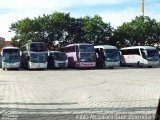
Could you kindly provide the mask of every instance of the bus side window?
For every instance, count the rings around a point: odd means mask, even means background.
[[[140,49],[142,57],[145,59],[147,58],[147,57],[146,53],[144,49]]]

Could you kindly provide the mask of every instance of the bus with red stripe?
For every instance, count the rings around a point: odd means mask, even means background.
[[[65,47],[65,51],[67,55],[68,59],[68,67],[75,68],[92,68],[96,67],[96,57],[95,53],[94,46],[93,44],[85,43],[80,43],[76,44],[72,44],[68,45]]]

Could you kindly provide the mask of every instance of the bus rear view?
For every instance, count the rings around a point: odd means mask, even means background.
[[[1,53],[2,59],[2,68],[3,70],[11,68],[14,68],[19,69],[20,68],[21,60],[21,54],[20,56],[21,53],[19,48],[17,47],[7,47],[3,48]]]

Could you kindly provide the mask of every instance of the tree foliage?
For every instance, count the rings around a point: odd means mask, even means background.
[[[12,39],[12,44],[19,47],[23,45],[29,41],[29,40],[36,41],[42,41],[46,43],[49,49],[53,50],[59,47],[63,47],[67,45],[67,44],[85,42],[92,43],[96,45],[99,44],[104,44],[108,43],[110,38],[112,34],[112,27],[108,24],[103,22],[102,18],[96,15],[92,17],[87,16],[82,18],[76,18],[70,17],[70,13],[63,13],[55,12],[54,14],[48,15],[39,16],[39,17],[32,19],[27,18],[23,19],[11,24],[11,28],[10,29],[16,33],[14,37]],[[60,44],[55,44],[57,42]]]
[[[12,39],[12,44],[19,47],[23,45],[29,41],[27,40],[38,41],[42,41],[46,43],[49,49],[53,50],[67,45],[73,43],[80,43],[84,42],[91,43],[95,45],[101,44],[101,45],[105,44],[109,44],[114,45],[120,48],[122,47],[140,45],[159,45],[160,43],[160,23],[155,20],[147,16],[144,17],[142,16],[137,17],[130,22],[126,22],[124,23],[116,29],[112,29],[114,28],[108,23],[105,23],[101,17],[97,15],[93,16],[94,17],[87,16],[79,18],[75,18],[71,17],[69,13],[65,13],[55,12],[53,14],[40,16],[36,18],[33,19],[27,18],[20,20],[15,23],[12,23],[10,29],[16,33],[14,37]]]
[[[160,44],[160,24],[154,19],[149,18],[151,17],[145,16],[146,17],[141,16],[139,17],[137,17],[130,22],[126,22],[124,23],[116,29],[114,30],[114,34],[111,39],[111,43],[121,48],[122,47],[130,46],[143,45],[149,45],[153,46],[157,44]]]

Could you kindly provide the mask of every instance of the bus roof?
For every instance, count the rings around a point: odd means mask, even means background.
[[[139,48],[146,49],[157,49],[155,47],[149,46],[133,46],[131,47],[125,47],[120,49],[120,50],[131,49],[141,49]]]
[[[46,43],[44,42],[28,42],[23,45],[22,46],[26,45],[27,44],[38,43]]]
[[[31,43],[46,43],[44,42],[28,42]]]
[[[66,52],[56,51],[50,51],[50,53],[64,53]]]
[[[2,48],[4,49],[20,49],[18,47],[8,46],[6,47]]]
[[[110,45],[98,45],[94,46],[94,48],[98,48],[109,49],[117,49],[117,47]]]
[[[92,45],[94,44],[86,43],[73,43],[75,44],[70,44],[66,46],[66,47],[78,45]]]

